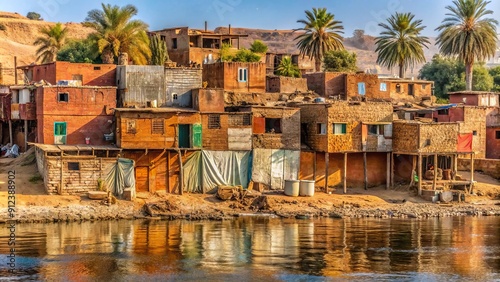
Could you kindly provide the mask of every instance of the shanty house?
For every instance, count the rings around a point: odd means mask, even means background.
[[[206,81],[209,88],[221,88],[226,91],[239,92],[247,92],[264,93],[266,90],[266,84],[265,63],[233,62],[216,62],[218,63],[206,64],[203,67],[203,81]]]
[[[390,153],[392,149],[392,126],[393,114],[392,104],[383,102],[375,102],[336,101],[329,103],[313,103],[300,105],[301,113],[301,142],[304,149],[301,155],[301,178],[312,178],[320,186],[327,187],[343,184],[345,190],[347,186],[358,185],[364,183],[366,187],[370,185],[390,184]]]
[[[174,62],[181,66],[188,66],[205,64],[214,62],[219,59],[220,50],[223,44],[227,44],[238,49],[240,48],[240,38],[248,36],[246,35],[231,34],[230,28],[226,33],[217,33],[213,31],[209,31],[205,25],[205,30],[193,29],[186,27],[169,28],[151,32],[154,34],[158,34],[162,40],[166,42],[169,58]]]

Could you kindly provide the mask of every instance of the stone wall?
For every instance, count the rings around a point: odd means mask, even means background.
[[[457,151],[458,137],[458,123],[423,123],[415,121],[398,121],[393,123],[393,151],[397,153],[443,153],[448,152],[452,153]]]
[[[256,125],[255,120],[264,118],[281,119],[281,133],[261,133],[258,131],[254,131],[252,140],[253,148],[278,149],[295,150],[300,150],[300,108],[276,107],[252,107],[251,110],[253,114],[254,123],[254,129]]]
[[[486,174],[498,179],[500,179],[500,160],[496,159],[474,159],[474,170],[477,171],[481,171]],[[471,167],[471,161],[469,157],[469,159],[465,159],[459,158],[458,161],[458,170],[470,171]]]
[[[345,101],[333,101],[335,102],[320,104],[306,104],[300,105],[302,129],[306,131],[304,135],[307,144],[317,151],[339,152],[352,151],[362,151],[362,122],[386,122],[391,123],[393,116],[393,109],[391,103],[377,102],[367,102],[353,103]],[[336,123],[342,123],[346,124],[346,134],[334,134],[332,125]],[[320,132],[319,128],[323,123],[326,127],[326,132]]]

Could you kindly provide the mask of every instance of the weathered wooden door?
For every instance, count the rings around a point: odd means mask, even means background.
[[[190,129],[191,125],[187,124],[179,124],[179,131],[178,136],[179,148],[191,148],[190,135]]]
[[[135,169],[136,189],[137,192],[148,192],[149,190],[148,179],[148,175],[149,171],[148,167],[136,167]]]

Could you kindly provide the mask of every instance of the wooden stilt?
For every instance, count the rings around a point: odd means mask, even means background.
[[[28,149],[28,120],[24,120],[24,144],[25,142],[24,147],[24,151],[25,153]]]
[[[418,178],[418,195],[422,196],[422,179],[423,181],[422,172],[422,157],[419,153],[418,158],[418,166],[417,170],[418,172],[417,174]]]
[[[317,153],[318,152],[314,151],[313,160],[313,180],[316,181],[317,173]]]
[[[344,153],[344,158],[343,175],[343,191],[345,195],[347,192],[347,153]]]
[[[325,193],[328,193],[328,185],[329,169],[329,154],[327,151],[325,154]]]
[[[471,178],[471,182],[475,181],[474,180],[474,153],[471,153],[471,172],[470,170]]]
[[[390,185],[391,171],[391,153],[388,152],[386,155],[387,155],[386,175],[386,190],[389,189]]]
[[[9,142],[12,146],[14,144],[13,141],[13,133],[12,124],[12,120],[9,119],[8,121],[9,129]]]
[[[368,186],[368,182],[367,165],[367,153],[365,152],[363,152],[363,156],[364,170],[364,189],[367,190]]]
[[[390,179],[390,187],[393,188],[394,188],[394,153],[391,152],[391,167],[390,174],[391,172]]]
[[[438,168],[437,164],[438,166],[438,155],[436,154],[434,154],[434,171],[433,186],[433,190],[436,190],[437,174]]]

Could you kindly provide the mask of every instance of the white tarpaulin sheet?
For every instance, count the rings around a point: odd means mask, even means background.
[[[183,166],[183,175],[184,191],[202,193],[203,191],[208,192],[214,192],[213,189],[220,185],[224,185],[233,186],[240,185],[244,188],[247,188],[249,182],[251,155],[251,151],[210,151],[203,150],[194,153],[188,158]]]
[[[279,190],[280,189],[284,189],[284,180],[296,180],[298,177],[300,162],[300,151],[267,149],[253,149],[252,181],[270,186],[273,189]]]

